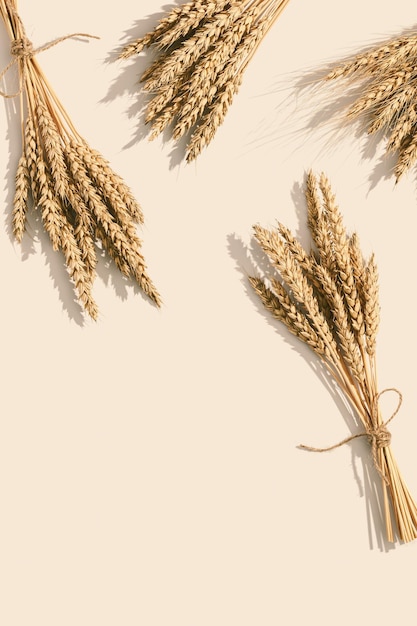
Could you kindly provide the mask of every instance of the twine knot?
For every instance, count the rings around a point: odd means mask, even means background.
[[[11,53],[14,57],[21,58],[27,58],[33,56],[33,45],[31,41],[26,37],[21,37],[23,38],[16,39],[12,42],[11,47]]]
[[[9,63],[0,73],[0,79],[1,81],[6,74],[19,60],[26,61],[38,54],[48,50],[66,40],[76,38],[99,39],[99,37],[85,33],[73,33],[58,38],[38,48],[34,48],[32,43],[23,33],[23,36],[12,41],[11,46],[11,51],[12,59]],[[13,94],[9,94],[2,90],[0,90],[0,96],[7,99],[15,98],[21,94],[23,88],[21,84],[19,91]],[[26,62],[23,62],[23,72],[27,71]],[[21,21],[17,14],[13,11],[20,23]],[[22,24],[22,30],[24,30]]]
[[[382,448],[390,446],[392,436],[390,432],[387,428],[385,423],[383,423],[374,429],[370,429],[367,433],[368,438],[371,444],[376,446],[377,449]]]
[[[317,448],[300,444],[299,448],[309,451],[316,452],[326,452],[340,447],[358,438],[366,436],[371,446],[374,464],[383,481],[389,485],[389,481],[385,473],[378,456],[378,450],[388,447],[391,442],[391,434],[387,428],[388,423],[392,421],[399,411],[402,403],[402,394],[395,388],[387,388],[378,393],[374,399],[372,409],[371,423],[365,426],[365,431],[348,437],[333,445],[325,448]],[[380,397],[387,392],[395,392],[398,397],[398,404],[395,410],[389,419],[384,422],[378,423],[378,402]]]

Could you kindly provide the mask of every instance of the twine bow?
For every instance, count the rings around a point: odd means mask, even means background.
[[[11,44],[11,52],[12,58],[8,65],[0,72],[0,80],[2,80],[6,74],[14,65],[20,61],[24,62],[36,55],[49,49],[68,39],[79,37],[82,37],[94,39],[100,39],[97,36],[84,33],[73,33],[58,38],[44,45],[34,49],[31,41],[24,35],[20,38],[13,40]],[[7,99],[11,99],[19,96],[22,92],[22,87],[20,87],[19,91],[13,94],[8,94],[2,90],[0,90],[0,96]]]
[[[372,456],[376,469],[386,484],[389,483],[378,458],[378,450],[389,446],[391,442],[391,434],[386,427],[394,418],[398,413],[402,404],[403,398],[401,392],[395,388],[387,388],[376,394],[372,415],[372,422],[365,426],[364,432],[349,436],[336,444],[323,448],[318,448],[301,444],[298,447],[305,450],[315,452],[326,452],[340,447],[350,442],[355,439],[363,437],[367,437],[370,443],[372,451]],[[378,402],[381,396],[388,392],[395,392],[398,397],[398,404],[395,410],[389,419],[382,423],[378,424]]]

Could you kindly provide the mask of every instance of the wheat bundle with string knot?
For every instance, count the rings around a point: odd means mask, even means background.
[[[152,32],[127,44],[119,57],[126,59],[149,47],[157,51],[156,59],[141,76],[143,89],[153,95],[146,109],[146,122],[152,126],[151,138],[156,137],[171,125],[174,142],[187,136],[186,161],[193,161],[212,140],[218,128],[224,121],[227,111],[240,87],[245,69],[268,31],[287,5],[290,0],[193,0],[181,6],[173,8],[159,23]]]
[[[274,229],[267,229],[258,225],[254,226],[255,237],[270,262],[270,273],[265,277],[250,277],[250,283],[268,311],[315,352],[341,392],[345,396],[358,419],[359,431],[336,444],[325,448],[302,445],[301,448],[316,452],[326,452],[359,438],[368,438],[373,463],[381,478],[382,500],[380,509],[384,512],[387,540],[393,542],[396,536],[405,543],[417,538],[417,508],[400,473],[391,449],[391,436],[388,426],[397,414],[402,400],[400,392],[393,388],[378,390],[376,359],[376,339],[379,323],[378,273],[374,255],[364,260],[356,233],[348,234],[328,180],[323,173],[318,179],[310,171],[306,183],[306,195],[309,227],[313,246],[308,252],[284,225],[280,224]],[[384,419],[380,407],[380,396],[389,392],[397,394],[399,401],[396,411]]]
[[[12,59],[2,73],[2,77],[16,66],[19,74],[19,89],[17,93],[0,92],[4,98],[19,98],[21,119],[23,152],[17,167],[13,214],[13,232],[19,242],[23,239],[29,205],[39,209],[44,227],[52,243],[53,249],[62,251],[70,277],[81,305],[91,318],[97,319],[98,310],[92,295],[92,286],[96,274],[97,252],[103,248],[122,273],[137,282],[145,294],[156,304],[160,305],[160,297],[147,273],[136,225],[143,222],[143,214],[131,191],[121,178],[113,171],[108,162],[81,137],[41,69],[36,56],[68,38],[77,36],[92,37],[81,33],[67,35],[36,49],[27,37],[22,21],[18,13],[16,0],[0,0],[0,14],[10,37]]]

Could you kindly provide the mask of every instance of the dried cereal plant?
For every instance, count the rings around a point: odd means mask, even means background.
[[[97,319],[98,311],[92,295],[92,287],[96,272],[98,246],[103,247],[123,274],[134,279],[148,296],[159,306],[161,299],[147,274],[145,262],[141,252],[141,242],[137,235],[136,224],[143,221],[142,211],[127,185],[111,168],[108,162],[81,137],[42,71],[35,55],[68,37],[64,37],[36,50],[28,39],[18,13],[16,0],[0,0],[0,12],[11,40],[12,61],[2,75],[17,63],[19,74],[19,90],[17,94],[2,93],[3,97],[20,97],[23,152],[17,167],[13,215],[13,229],[16,239],[20,242],[25,231],[27,211],[30,204],[39,209],[44,227],[50,238],[54,250],[61,250],[80,303],[91,318]]]
[[[141,52],[144,48],[153,47],[158,53],[156,59],[141,76],[144,90],[153,94],[146,111],[146,121],[152,128],[151,138],[155,137],[172,124],[172,138],[177,141],[184,136],[189,136],[186,157],[188,162],[193,161],[212,140],[241,84],[244,71],[265,35],[290,0],[192,0],[186,4],[174,8],[159,23],[153,31],[125,46],[120,57],[126,59]]]
[[[397,181],[417,161],[417,34],[413,32],[387,41],[364,51],[333,66],[324,78],[324,83],[335,83],[344,95],[355,87],[359,94],[354,101],[344,112],[344,118],[347,123],[362,120],[364,128],[369,135],[382,131],[387,135],[386,154],[396,154],[396,162],[394,173]]]
[[[329,448],[300,447],[321,452],[337,447],[359,437],[366,436],[369,440],[374,464],[382,479],[383,507],[388,541],[394,541],[395,531],[392,516],[395,520],[399,539],[407,543],[417,537],[417,508],[401,476],[391,450],[391,438],[387,426],[398,410],[385,422],[382,417],[378,400],[382,394],[393,389],[378,391],[376,365],[376,338],[379,322],[378,273],[373,254],[367,261],[363,258],[356,234],[350,235],[346,232],[339,209],[326,177],[322,174],[319,180],[310,172],[307,177],[306,196],[308,211],[308,223],[313,243],[312,248],[308,253],[282,224],[271,230],[254,225],[255,238],[271,263],[271,278],[250,277],[250,283],[268,311],[314,351],[348,400],[359,420],[362,431]]]

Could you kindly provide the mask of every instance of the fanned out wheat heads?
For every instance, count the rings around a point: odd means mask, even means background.
[[[311,251],[307,251],[281,223],[273,230],[254,225],[255,238],[270,261],[271,277],[250,277],[250,283],[268,311],[314,351],[338,385],[359,419],[363,430],[332,448],[358,437],[367,436],[371,445],[372,457],[382,481],[383,505],[388,542],[395,541],[395,531],[401,541],[408,542],[417,537],[417,508],[400,474],[390,446],[391,437],[387,427],[388,420],[383,422],[379,404],[380,392],[377,387],[376,356],[376,338],[379,322],[378,274],[374,256],[365,261],[361,251],[356,233],[348,235],[328,180],[324,174],[318,178],[310,171],[306,183],[306,198],[308,210],[308,223],[312,239]],[[319,452],[326,449],[308,448]],[[397,532],[391,517],[395,519]]]
[[[387,135],[386,153],[396,155],[396,163],[394,173],[397,180],[416,163],[417,157],[417,33],[414,32],[394,38],[375,46],[332,66],[324,78],[324,83],[335,83],[336,92],[345,94],[354,88],[359,94],[355,100],[343,113],[345,122],[349,123],[360,120],[366,132],[370,135],[382,131]]]
[[[142,88],[153,95],[146,111],[146,122],[152,126],[151,138],[155,137],[172,124],[172,137],[176,142],[184,136],[188,137],[186,158],[188,162],[193,161],[211,141],[223,121],[235,95],[240,87],[245,69],[267,32],[290,0],[193,0],[186,4],[174,8],[159,23],[153,31],[125,46],[120,57],[126,59],[141,52],[144,48],[153,47],[158,53],[156,59],[141,76]]]
[[[17,167],[13,215],[13,228],[16,239],[20,242],[24,235],[28,207],[32,205],[40,210],[44,227],[50,238],[54,250],[61,250],[79,301],[91,318],[96,319],[98,314],[97,306],[92,296],[92,287],[96,272],[98,246],[103,247],[123,274],[135,280],[147,295],[159,306],[160,297],[147,274],[145,262],[141,252],[141,242],[137,235],[136,224],[144,221],[141,208],[124,182],[111,168],[108,162],[80,136],[43,73],[35,56],[37,52],[27,38],[23,24],[17,12],[17,0],[0,0],[0,12],[12,42],[11,52],[18,66],[20,86],[19,92],[21,113],[23,152]]]

